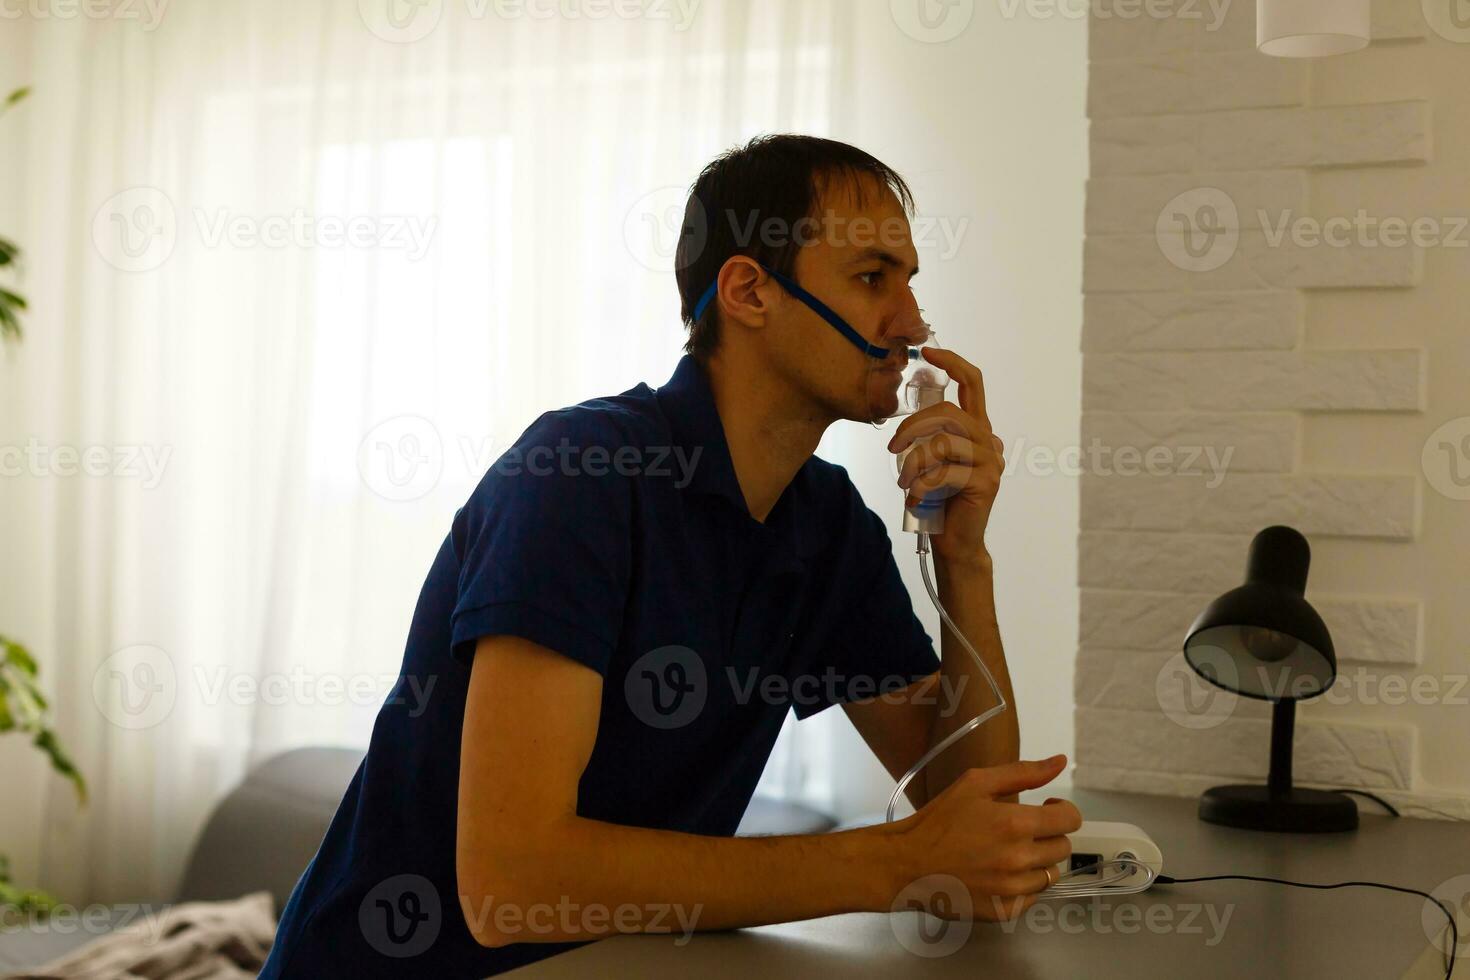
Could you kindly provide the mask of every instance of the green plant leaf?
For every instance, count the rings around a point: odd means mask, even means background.
[[[7,304],[0,302],[0,339],[8,339],[19,340],[22,336],[22,331],[18,320],[11,307]]]
[[[20,310],[24,310],[28,309],[27,301],[19,295],[6,289],[0,288],[0,301]]]
[[[4,104],[6,108],[12,107],[28,96],[33,89],[29,86],[25,86],[11,92],[7,97]]]
[[[29,700],[34,704],[38,720],[49,708],[49,703],[36,684],[32,682],[30,678],[23,678],[21,685]]]
[[[7,680],[9,689],[8,694],[18,727],[26,731],[39,731],[46,705],[45,700],[31,678],[7,662],[0,665],[0,673],[8,674]]]
[[[10,874],[8,857],[0,853],[0,934],[22,927],[27,917],[34,918],[46,918],[59,904],[56,898],[41,890],[24,888],[13,883]]]
[[[33,744],[47,756],[54,770],[73,784],[80,802],[85,805],[87,798],[86,782],[55,734],[45,723],[48,703],[37,684],[38,666],[34,658],[24,646],[0,634],[0,732],[19,730],[34,734]],[[28,901],[46,901],[50,897],[38,892],[6,894],[7,867],[4,856],[0,854],[0,909]]]
[[[9,265],[18,262],[21,255],[21,248],[13,242],[4,238],[0,238],[0,266]]]
[[[36,678],[38,671],[37,664],[27,649],[20,644],[0,638],[0,642],[4,642],[5,650],[5,661],[15,665],[20,670],[32,678]]]
[[[7,882],[0,882],[0,926],[4,926],[4,931],[21,927],[27,916],[42,918],[48,915],[58,903],[54,897],[39,890],[22,888]]]
[[[59,743],[54,732],[49,729],[42,729],[35,738],[34,744],[48,755],[55,771],[73,783],[80,802],[85,805],[87,799],[86,785],[82,776]]]

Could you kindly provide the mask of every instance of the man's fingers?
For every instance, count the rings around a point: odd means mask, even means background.
[[[1032,868],[1021,872],[992,876],[985,883],[985,887],[992,901],[997,897],[1001,898],[1023,896],[1034,896],[1050,886],[1050,880],[1042,868]],[[1058,873],[1053,869],[1052,878]]]
[[[975,462],[975,445],[966,438],[958,438],[946,433],[942,433],[930,441],[919,445],[906,457],[898,478],[899,486],[906,488],[920,476],[947,463],[970,465]]]
[[[1032,761],[1026,760],[980,769],[983,789],[992,796],[1005,796],[1040,787],[1051,781],[1064,770],[1067,759],[1063,753],[1046,760]]]
[[[951,403],[945,402],[924,409],[904,419],[891,437],[888,447],[891,452],[900,452],[917,438],[942,432],[949,432],[974,442],[977,436],[975,421],[964,414]]]
[[[1027,865],[1031,867],[1042,868],[1059,864],[1068,860],[1072,853],[1072,846],[1069,838],[1061,835],[1054,836],[1038,837],[1031,845],[1024,845],[1023,852],[1026,856]]]
[[[1034,837],[1041,838],[1069,834],[1079,829],[1082,822],[1082,817],[1077,807],[1069,801],[1063,800],[1056,803],[1050,803],[1034,809],[1037,815],[1037,823]]]
[[[947,499],[964,490],[971,482],[972,467],[949,464],[941,464],[918,477],[907,487],[906,507],[917,507],[922,504]]]
[[[953,351],[941,348],[926,347],[921,349],[924,358],[946,372],[958,382],[960,407],[969,415],[982,423],[986,430],[990,429],[982,375],[978,368]]]
[[[1043,868],[1067,861],[1072,852],[1071,841],[1065,836],[1039,836],[1033,840],[1015,845],[1015,853],[1016,867],[1026,870]]]

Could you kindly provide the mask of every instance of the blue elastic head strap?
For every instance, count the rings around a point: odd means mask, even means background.
[[[762,264],[760,267],[773,277],[788,292],[803,302],[861,351],[871,357],[885,359],[891,355],[891,349],[870,344],[842,318],[814,296],[788,277]],[[717,281],[711,283],[699,300],[693,311],[694,322],[698,322],[717,292]]]

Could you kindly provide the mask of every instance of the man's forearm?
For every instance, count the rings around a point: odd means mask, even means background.
[[[858,911],[885,911],[911,876],[901,822],[829,834],[761,837],[714,837],[619,825],[571,816],[556,825],[539,827],[535,842],[486,864],[498,867],[500,880],[478,887],[460,878],[460,906],[472,933],[484,945],[597,939],[619,932],[687,932],[769,924]]]
[[[1008,707],[937,756],[923,772],[926,799],[932,799],[966,769],[998,765],[1019,759],[1019,731],[1018,716],[998,626],[993,587],[993,567],[987,554],[970,563],[937,564],[937,590],[946,611],[983,659],[1007,700]],[[949,628],[941,624],[941,681],[929,745],[934,745],[964,723],[996,705],[994,694],[980,669]]]

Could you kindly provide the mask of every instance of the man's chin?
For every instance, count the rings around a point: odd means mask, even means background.
[[[854,420],[875,423],[880,423],[894,416],[898,412],[899,402],[896,389],[896,385],[892,386],[886,385],[879,387],[875,385],[871,390],[861,417]]]

